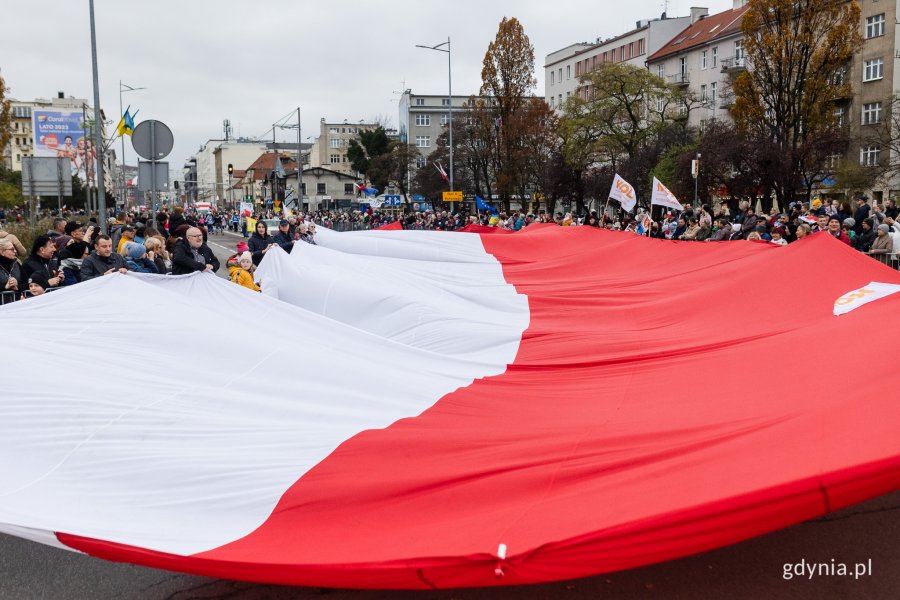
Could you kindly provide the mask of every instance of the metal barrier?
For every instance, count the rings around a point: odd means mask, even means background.
[[[0,292],[0,306],[21,300],[30,298],[34,296],[29,290],[19,291],[7,291]],[[64,288],[65,286],[61,287],[51,288],[46,289],[44,293],[47,294]]]

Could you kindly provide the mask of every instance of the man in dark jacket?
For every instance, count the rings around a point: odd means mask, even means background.
[[[289,221],[282,219],[279,223],[279,230],[273,237],[273,241],[281,247],[285,252],[290,253],[294,244],[293,237],[290,232],[290,225]]]
[[[56,247],[51,237],[47,235],[42,235],[35,238],[32,248],[31,254],[24,262],[21,267],[21,272],[23,281],[27,281],[34,272],[40,272],[46,275],[49,281],[51,287],[57,287],[62,281],[62,277],[57,277],[55,273],[56,265],[52,263],[56,251]]]
[[[870,251],[873,244],[876,238],[876,232],[874,228],[875,223],[873,218],[870,217],[863,220],[860,235],[857,236],[856,241],[856,248],[862,252],[866,253]]]
[[[173,275],[189,274],[195,272],[216,271],[220,268],[220,263],[210,248],[203,241],[203,232],[198,228],[192,227],[187,230],[184,238],[179,239],[174,246],[172,271]]]
[[[168,230],[170,235],[174,235],[178,227],[186,223],[186,221],[183,215],[183,208],[179,206],[174,208],[174,214],[169,218],[168,223]]]
[[[83,260],[81,267],[81,281],[83,282],[104,275],[110,274],[117,271],[121,273],[128,273],[123,257],[112,251],[112,240],[110,236],[104,235],[99,235],[95,244],[95,250]]]
[[[870,207],[867,202],[869,197],[863,195],[856,198],[857,208],[853,216],[856,223],[854,230],[858,236],[864,232],[862,228],[864,220],[868,218],[870,213]]]

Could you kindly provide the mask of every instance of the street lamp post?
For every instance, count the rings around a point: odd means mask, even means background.
[[[122,152],[122,174],[121,201],[124,207],[127,203],[127,195],[125,169],[126,164],[125,155],[125,135],[121,136]],[[123,108],[123,93],[148,89],[143,87],[134,87],[124,84],[120,79],[119,83],[120,115],[120,119],[124,117]]]
[[[449,175],[450,191],[454,191],[454,178],[453,137],[453,119],[452,96],[452,80],[451,57],[451,43],[449,35],[447,41],[434,46],[416,45],[417,48],[428,49],[447,53],[448,57],[448,98],[449,142]],[[446,49],[441,47],[446,46]]]
[[[106,232],[106,206],[104,172],[104,153],[100,123],[100,113],[99,82],[96,43],[96,32],[94,12],[94,0],[89,0],[90,25],[92,60],[93,88],[95,118],[95,146],[98,156],[97,178],[99,223],[102,231]]]
[[[692,162],[692,174],[695,180],[695,189],[694,208],[699,208],[699,203],[698,188],[700,163],[701,153],[698,152],[696,155],[696,159]]]

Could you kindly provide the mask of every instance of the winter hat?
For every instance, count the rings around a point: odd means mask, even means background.
[[[243,262],[245,260],[253,262],[252,261],[252,256],[250,252],[248,251],[243,251],[238,258],[239,262]]]
[[[84,242],[74,242],[66,247],[66,248],[70,254],[73,259],[81,259],[88,248],[88,244]]]
[[[66,224],[64,231],[66,235],[70,235],[76,230],[83,227],[82,224],[75,221],[71,221]]]
[[[822,206],[822,202],[820,199],[816,198],[817,199],[813,200],[812,205],[813,208],[818,208]]]
[[[884,233],[889,233],[890,231],[890,227],[886,224],[880,224],[877,229],[886,232]]]
[[[249,247],[247,243],[243,241],[236,243],[236,249],[238,254],[242,254],[249,251]]]
[[[35,271],[30,277],[28,281],[29,285],[33,283],[38,285],[45,290],[51,287],[49,283],[49,279],[47,275],[39,271]]]
[[[843,225],[851,228],[855,227],[856,223],[855,219],[851,218],[847,218],[843,220]]]
[[[143,244],[133,243],[126,244],[125,249],[127,256],[133,260],[140,259],[146,252],[146,248]]]

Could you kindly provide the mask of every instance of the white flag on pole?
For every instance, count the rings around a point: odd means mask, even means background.
[[[684,207],[670,190],[663,185],[658,179],[654,177],[653,182],[653,187],[651,197],[651,204],[659,205],[671,208],[680,211],[684,211]]]
[[[633,212],[636,205],[636,194],[633,186],[626,181],[617,174],[615,174],[614,180],[609,194],[609,198],[616,200],[620,203],[623,209],[628,212]]]

